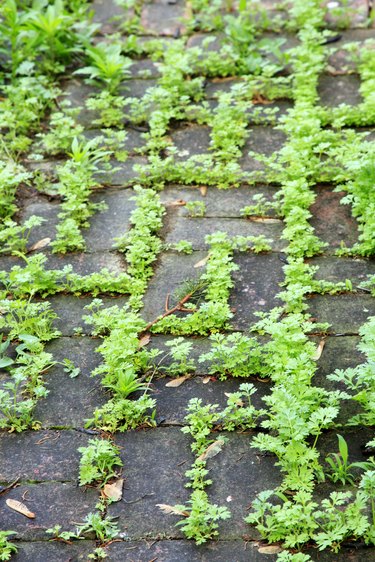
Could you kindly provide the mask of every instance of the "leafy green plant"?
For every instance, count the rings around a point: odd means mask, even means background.
[[[103,406],[95,410],[91,419],[87,420],[86,427],[97,427],[105,431],[112,433],[117,431],[124,432],[141,426],[156,427],[155,412],[156,400],[144,394],[140,398],[131,400],[126,398],[114,398],[110,400]]]
[[[122,467],[123,464],[119,455],[119,448],[109,441],[98,439],[90,439],[86,447],[81,447],[77,450],[81,453],[79,473],[79,481],[80,485],[90,484],[98,480],[102,486],[108,482],[112,478],[117,476],[117,467]]]
[[[265,413],[265,410],[257,409],[251,404],[251,396],[257,391],[253,384],[249,383],[244,383],[239,386],[239,391],[227,394],[227,407],[223,410],[221,414],[223,421],[223,429],[229,431],[240,430],[244,430],[256,427],[258,418]]]
[[[355,481],[355,477],[351,471],[353,468],[370,469],[371,465],[374,466],[374,463],[368,462],[359,462],[349,463],[349,455],[347,443],[341,435],[337,435],[338,439],[339,453],[330,453],[325,460],[330,468],[326,475],[335,483],[340,482],[343,486],[347,483],[354,485]]]
[[[59,193],[64,199],[61,205],[61,211],[58,216],[62,220],[57,226],[56,239],[50,242],[54,252],[64,252],[85,249],[85,244],[80,229],[88,226],[88,220],[94,212],[106,208],[103,203],[90,203],[90,192],[98,185],[93,175],[98,169],[97,164],[107,159],[110,153],[98,147],[99,140],[95,138],[89,141],[81,140],[75,137],[71,146],[70,159],[57,169],[59,180]]]
[[[196,456],[193,466],[185,474],[190,479],[186,486],[193,489],[187,505],[177,505],[172,508],[172,513],[184,514],[184,519],[177,523],[181,528],[187,538],[196,540],[196,544],[202,544],[218,535],[218,521],[230,518],[230,511],[226,508],[210,503],[205,488],[213,482],[206,478],[208,471],[206,467],[206,460],[219,452],[224,442],[224,438],[215,442],[208,438],[214,425],[219,419],[220,415],[217,411],[217,405],[202,405],[201,399],[195,398],[189,401],[188,408],[188,413],[185,419],[187,423],[182,429],[183,433],[189,434],[194,438],[190,448]],[[218,449],[212,454],[212,448],[215,444]],[[208,452],[211,445],[211,454]]]
[[[12,531],[0,531],[0,561],[6,561],[11,559],[12,554],[17,552],[18,550],[17,546],[13,543],[8,540],[8,537],[13,534],[16,534]]]
[[[195,370],[195,361],[189,357],[193,344],[181,337],[167,342],[165,345],[171,350],[166,356],[170,355],[172,359],[164,368],[168,375],[174,376],[185,375]]]
[[[43,345],[38,338],[32,335],[19,333],[17,337],[20,342],[15,348],[16,357],[8,367],[9,379],[4,382],[3,387],[0,391],[0,409],[1,415],[0,424],[1,428],[19,432],[29,428],[37,429],[40,425],[33,417],[33,412],[38,401],[47,396],[48,392],[43,379],[43,374],[54,365],[52,355],[44,351]]]
[[[54,538],[60,538],[66,541],[73,539],[82,539],[93,534],[97,540],[101,543],[111,540],[117,537],[119,533],[119,530],[115,522],[113,517],[107,516],[103,517],[99,512],[91,512],[84,518],[83,522],[78,524],[75,532],[65,531],[61,532],[61,525],[56,525],[51,528],[46,530],[46,533],[53,535]]]
[[[29,218],[21,225],[19,225],[11,219],[5,219],[1,229],[0,230],[0,253],[10,253],[25,252],[28,244],[28,239],[33,228],[39,226],[45,222],[45,219],[33,215]]]
[[[185,208],[186,208],[190,216],[195,218],[198,217],[202,217],[204,216],[206,211],[206,207],[205,202],[201,201],[191,201],[187,203],[186,204]]]
[[[130,59],[121,55],[121,44],[99,42],[94,46],[86,47],[86,54],[89,59],[90,65],[79,69],[76,73],[83,75],[88,75],[90,81],[95,83],[97,81],[104,83],[110,93],[114,93],[118,88],[122,80],[129,76],[129,69],[132,63]]]
[[[210,363],[209,372],[212,374],[218,374],[221,380],[225,380],[228,376],[239,377],[247,377],[260,371],[260,365],[261,351],[258,343],[255,339],[238,332],[226,336],[218,333],[210,335],[211,349],[208,353],[202,354],[199,358],[199,362],[204,362],[208,361]]]
[[[193,250],[192,243],[186,240],[182,240],[172,246],[175,251],[187,254],[192,254]]]

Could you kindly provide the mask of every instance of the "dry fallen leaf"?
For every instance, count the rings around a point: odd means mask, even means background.
[[[156,504],[156,506],[160,508],[163,513],[167,514],[171,514],[180,515],[187,517],[189,514],[188,512],[180,510],[173,506],[166,504]]]
[[[105,484],[104,488],[103,489],[103,493],[105,497],[110,499],[114,502],[117,502],[121,500],[123,491],[123,487],[124,479],[120,478],[111,484]]]
[[[31,519],[35,519],[35,514],[28,509],[26,505],[21,502],[17,500],[11,499],[7,499],[6,502],[7,506],[11,509]]]
[[[149,333],[147,333],[140,338],[138,346],[140,348],[146,346],[150,342],[151,336]]]
[[[209,383],[211,379],[211,377],[209,376],[207,376],[203,378],[202,383],[205,384]]]
[[[207,255],[207,256],[196,263],[194,264],[194,268],[199,268],[205,266],[209,258],[209,255]]]
[[[281,219],[272,218],[266,217],[248,217],[249,220],[253,222],[258,222],[263,223],[274,224],[282,222]]]
[[[204,461],[215,456],[219,453],[220,453],[223,447],[224,443],[224,442],[221,438],[213,443],[199,456],[197,460]]]
[[[201,186],[199,189],[202,196],[205,197],[207,193],[207,186]]]
[[[51,242],[51,238],[47,237],[48,238],[44,238],[38,241],[34,244],[31,247],[29,251],[32,251],[46,247]]]
[[[283,549],[280,546],[276,545],[271,545],[267,546],[261,546],[258,550],[259,553],[264,554],[274,554],[282,552]]]
[[[169,387],[174,387],[174,388],[178,387],[186,381],[189,377],[185,375],[172,380],[165,384],[167,385],[164,386]]]
[[[172,206],[170,207],[181,206],[185,206],[187,201],[180,199],[177,200],[171,201],[166,203],[166,206]]]
[[[322,354],[324,346],[325,346],[325,341],[323,338],[319,343],[313,358],[314,361],[318,361],[320,358]]]

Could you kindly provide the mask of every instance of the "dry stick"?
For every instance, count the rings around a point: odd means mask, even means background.
[[[5,487],[4,488],[0,487],[0,495],[1,495],[8,492],[9,491],[14,487],[15,487],[19,480],[20,480],[20,476],[19,476],[9,485]]]
[[[140,332],[140,336],[141,335],[148,331],[151,327],[164,318],[178,311],[193,312],[191,309],[187,309],[182,306],[193,296],[196,291],[192,291],[183,297],[175,306],[170,309],[167,309],[166,312],[147,324],[145,328]],[[168,294],[166,305],[167,305],[169,298],[168,300],[169,295]]]

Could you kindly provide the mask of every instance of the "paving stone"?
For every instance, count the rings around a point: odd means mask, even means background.
[[[272,186],[243,186],[229,190],[222,190],[212,187],[208,187],[205,196],[202,195],[199,187],[179,187],[168,187],[163,190],[160,195],[161,201],[166,205],[169,212],[182,216],[189,216],[188,210],[183,206],[175,206],[174,202],[180,199],[187,202],[196,201],[201,201],[205,203],[206,207],[205,217],[215,217],[238,218],[242,217],[241,209],[248,205],[255,204],[254,195],[262,193],[268,201],[272,201],[272,196],[278,191]],[[275,214],[271,210],[270,217]]]
[[[277,555],[268,555],[260,554],[257,547],[258,543],[239,540],[227,541],[220,540],[211,542],[207,544],[196,546],[193,541],[181,540],[159,540],[157,541],[137,541],[114,543],[109,547],[109,562],[122,562],[127,559],[130,562],[149,562],[153,560],[160,562],[262,562],[272,562],[276,560]]]
[[[95,191],[92,196],[92,201],[96,203],[105,202],[109,208],[97,212],[89,218],[90,227],[82,229],[82,233],[85,239],[88,252],[95,252],[114,249],[114,238],[125,234],[130,227],[129,221],[131,213],[135,207],[134,201],[131,199],[134,195],[133,191],[129,189],[108,189]],[[60,211],[60,204],[54,201],[47,201],[42,198],[40,198],[26,207],[22,214],[22,222],[25,222],[30,216],[35,215],[44,218],[46,221],[39,226],[32,228],[28,241],[29,248],[41,239],[48,237],[54,240],[56,236],[56,227],[59,222],[58,215]]]
[[[60,331],[63,336],[71,336],[75,334],[75,329],[81,329],[83,334],[92,334],[92,327],[85,323],[82,318],[83,315],[89,315],[89,311],[85,310],[85,306],[90,304],[94,298],[90,297],[76,297],[69,295],[57,295],[55,296],[50,296],[47,300],[51,303],[51,307],[56,313],[58,317],[54,323],[54,327]],[[105,307],[110,307],[116,305],[120,307],[124,306],[127,301],[126,297],[120,296],[122,297],[104,297],[101,299]]]
[[[341,247],[342,242],[349,247],[353,245],[357,240],[357,225],[356,221],[351,215],[350,205],[342,205],[340,202],[345,194],[344,192],[335,192],[331,189],[324,186],[317,186],[315,190],[317,194],[316,199],[310,210],[312,217],[309,223],[314,227],[316,235],[329,245],[324,251],[330,253]]]
[[[46,198],[38,197],[21,212],[21,222],[23,223],[33,215],[40,217],[46,220],[41,225],[31,229],[28,239],[28,247],[30,247],[43,238],[51,238],[52,241],[55,237],[55,230],[59,220],[57,216],[60,211],[59,203],[55,201],[48,201]]]
[[[182,161],[194,155],[200,155],[203,153],[211,153],[210,148],[210,128],[205,126],[189,125],[185,127],[172,132],[171,137],[175,147],[179,151],[175,158],[178,161]]]
[[[86,129],[97,128],[95,121],[99,117],[98,113],[85,108],[85,100],[100,91],[96,88],[88,85],[81,81],[74,79],[67,82],[63,87],[63,93],[61,99],[68,99],[71,103],[71,107],[76,108],[78,107],[82,109],[76,119],[77,123],[83,125]],[[142,98],[149,87],[156,86],[156,79],[132,79],[123,82],[119,89],[119,93],[126,98]],[[130,109],[128,104],[124,106],[124,124],[128,121],[127,111]]]
[[[261,542],[248,540],[213,541],[207,544],[196,546],[192,541],[182,540],[159,540],[157,541],[141,541],[117,542],[112,544],[108,547],[109,555],[108,562],[122,562],[127,559],[131,562],[149,562],[153,560],[161,562],[275,562],[279,554],[263,554],[258,551]],[[345,547],[341,552],[333,555],[329,552],[317,552],[315,548],[307,552],[315,562],[329,562],[333,559],[337,562],[373,562],[373,549]]]
[[[336,369],[341,370],[354,367],[362,363],[366,360],[363,354],[357,349],[360,339],[358,336],[347,336],[343,337],[329,337],[325,339],[325,344],[321,356],[317,362],[317,370],[312,382],[316,386],[322,387],[330,391],[337,390],[351,393],[343,383],[329,380],[327,376],[335,372]],[[349,418],[360,412],[361,408],[359,404],[353,400],[341,401],[340,409],[336,422],[346,424]],[[317,344],[321,340],[314,338]]]
[[[334,107],[343,104],[353,105],[354,106],[362,102],[362,98],[360,92],[359,93],[360,81],[359,76],[355,75],[330,76],[324,74],[320,76],[318,90],[320,97],[320,101],[323,106]]]
[[[19,434],[0,433],[0,453],[2,460],[0,471],[0,481],[10,483],[17,477],[22,481],[77,481],[80,455],[77,451],[78,447],[86,447],[89,437],[82,433],[75,431],[27,431]]]
[[[365,281],[369,275],[375,275],[375,261],[368,259],[346,258],[322,257],[318,257],[310,260],[311,265],[320,267],[315,276],[318,279],[334,282],[343,282],[347,279],[351,280],[353,284],[353,290],[357,289],[360,284]]]
[[[100,378],[91,376],[92,371],[102,362],[102,356],[95,352],[102,340],[85,337],[74,337],[70,338],[62,337],[47,344],[46,351],[52,354],[55,361],[61,362],[66,358],[71,360],[81,371],[79,375],[72,379],[64,372],[62,364],[58,364],[51,368],[45,376],[45,380],[49,393],[46,398],[40,400],[37,404],[34,417],[39,420],[43,427],[83,427],[87,419],[91,418],[94,410],[104,404],[109,399],[101,383]]]
[[[134,168],[137,165],[145,165],[147,161],[146,157],[136,156],[129,156],[125,162],[121,162],[113,158],[108,162],[98,164],[98,169],[92,176],[100,186],[125,186],[130,185],[136,182],[138,178],[138,174]],[[62,161],[42,161],[35,163],[29,163],[27,168],[31,171],[41,172],[52,181],[58,181],[57,166],[62,165]],[[48,190],[46,195],[49,195]],[[55,195],[55,193],[50,194]]]
[[[235,330],[246,330],[259,319],[254,312],[265,312],[271,310],[273,307],[281,305],[281,301],[275,297],[281,290],[279,284],[283,281],[284,277],[282,269],[283,263],[276,254],[260,254],[258,255],[247,253],[237,255],[235,261],[239,266],[239,270],[233,273],[234,287],[231,291],[229,302],[231,306],[235,309],[231,324]]]
[[[126,271],[126,265],[124,261],[123,256],[118,253],[100,252],[93,253],[88,253],[52,254],[48,255],[48,260],[46,264],[46,269],[63,269],[64,266],[71,264],[73,268],[73,271],[83,276],[98,272],[104,268],[108,269],[110,272],[120,274]]]
[[[46,529],[51,528],[58,523],[64,531],[75,531],[77,523],[81,522],[88,513],[94,510],[98,497],[97,490],[92,488],[84,489],[70,483],[44,483],[40,484],[21,484],[0,497],[0,530],[12,530],[16,532],[15,538],[19,540],[47,540]],[[22,515],[10,509],[5,502],[8,498],[21,501],[36,515],[35,519],[27,519]]]
[[[323,4],[327,9],[325,20],[330,27],[337,28],[347,27],[354,28],[364,26],[368,21],[369,4],[367,0],[324,0]],[[341,7],[341,12],[337,9]]]
[[[188,402],[193,397],[197,397],[201,399],[204,404],[219,404],[219,410],[225,409],[227,402],[227,393],[237,392],[242,383],[251,383],[256,387],[257,391],[252,397],[252,404],[258,409],[264,408],[264,403],[261,398],[270,393],[271,385],[266,382],[261,382],[254,378],[243,378],[229,379],[225,381],[219,381],[214,378],[205,384],[202,377],[195,377],[186,381],[181,385],[177,387],[167,387],[166,384],[174,379],[167,377],[155,381],[152,386],[153,391],[152,396],[157,400],[157,420],[158,424],[183,424],[187,413]]]
[[[134,167],[138,165],[147,165],[147,159],[139,156],[130,157],[124,162],[119,162],[115,160],[111,160],[108,165],[102,165],[98,166],[99,170],[94,175],[96,180],[103,185],[124,187],[136,183],[139,177],[139,173],[135,171]]]
[[[317,363],[318,370],[315,376],[317,378],[321,381],[337,369],[346,369],[350,367],[354,367],[365,361],[365,356],[356,348],[360,342],[359,336],[343,336],[341,337],[327,337],[325,340],[325,344],[320,358]],[[341,390],[344,390],[344,386],[340,386]]]
[[[226,77],[228,78],[216,78],[206,81],[204,88],[205,94],[207,99],[214,99],[222,92],[230,92],[232,87],[232,86],[243,83],[243,80],[240,78]]]
[[[161,74],[157,63],[154,62],[150,59],[144,58],[146,59],[133,59],[133,63],[130,69],[133,78],[147,79],[152,78],[160,78]]]
[[[127,10],[113,0],[94,0],[91,7],[94,13],[93,22],[100,24],[100,32],[105,35],[112,33],[120,27],[121,21],[125,21],[132,16],[132,10]]]
[[[271,127],[255,126],[251,128],[250,133],[242,150],[242,156],[238,163],[245,172],[250,172],[264,169],[264,165],[255,158],[247,153],[251,151],[267,156],[271,156],[274,152],[278,152],[282,147],[285,142],[286,138],[285,134],[283,132]]]
[[[71,264],[73,272],[83,276],[98,272],[104,268],[108,269],[110,272],[120,274],[126,271],[126,265],[124,261],[123,256],[118,253],[101,252],[91,253],[52,254],[44,251],[44,255],[48,258],[44,268],[48,269],[55,269],[60,270]],[[9,271],[15,266],[25,267],[25,261],[15,256],[2,256],[0,259],[0,270]],[[48,247],[43,249],[48,250]]]
[[[143,131],[128,127],[124,129],[126,133],[126,138],[125,142],[121,145],[120,150],[124,149],[131,155],[137,154],[138,151],[145,146],[145,141],[143,137]],[[98,137],[103,135],[100,129],[89,129],[83,132],[85,138],[90,140]]]
[[[260,170],[265,167],[253,157],[248,155],[249,151],[253,151],[268,156],[281,149],[285,141],[285,134],[271,127],[255,126],[249,131],[249,135],[242,150],[242,156],[239,161],[242,170],[247,171]],[[172,141],[179,152],[176,157],[176,161],[182,161],[194,155],[208,154],[212,154],[210,147],[210,129],[207,127],[191,125],[171,133]]]
[[[125,234],[129,230],[131,226],[129,222],[132,211],[136,208],[133,199],[135,193],[129,189],[107,189],[95,192],[92,197],[92,201],[96,203],[103,201],[107,204],[107,209],[93,215],[90,219],[90,228],[84,230],[84,235],[88,251],[97,251],[114,249],[114,239]]]
[[[65,544],[62,542],[51,541],[17,542],[18,553],[12,556],[12,562],[78,562],[82,561],[87,562],[88,556],[95,548],[95,541],[80,540],[71,544]]]
[[[168,294],[172,295],[179,288],[189,279],[198,279],[202,272],[201,268],[194,268],[194,264],[205,257],[207,254],[203,252],[195,252],[191,255],[177,256],[171,253],[163,253],[157,261],[154,275],[151,279],[143,299],[144,306],[141,312],[146,321],[150,321],[164,313],[165,309],[165,302]]]
[[[215,52],[220,54],[225,60],[226,56],[225,51],[222,51],[223,47],[230,42],[224,33],[209,34],[205,33],[196,33],[189,38],[186,45],[190,48],[198,47],[203,49],[201,54],[199,55],[199,59],[204,61],[206,53],[210,53]],[[299,44],[298,38],[294,35],[285,32],[282,37],[283,42],[281,44],[279,48],[282,53],[285,53]],[[259,44],[262,40],[268,40],[270,44],[274,43],[278,45],[280,40],[280,35],[270,32],[266,32],[256,38]],[[270,62],[280,65],[280,59],[276,57],[271,53],[263,53],[264,58]],[[212,41],[205,46],[205,42],[209,36]],[[200,70],[204,74],[205,72],[204,65]]]
[[[275,250],[281,250],[286,244],[279,240],[282,230],[282,221],[275,223],[266,223],[247,219],[215,218],[197,218],[179,217],[177,216],[170,219],[166,236],[166,243],[174,244],[182,240],[187,240],[191,242],[194,250],[203,250],[209,247],[205,242],[205,236],[212,233],[219,231],[227,233],[229,237],[240,235],[247,236],[256,236],[263,235],[268,239],[272,240],[271,246]]]
[[[344,72],[357,72],[357,65],[355,61],[353,61],[349,51],[345,48],[350,42],[358,43],[358,48],[361,49],[365,41],[374,37],[374,32],[370,29],[355,29],[353,30],[348,30],[341,32],[340,30],[340,40],[328,47],[328,51],[332,53],[328,56],[328,62],[331,67],[337,71]]]
[[[185,3],[181,0],[177,0],[172,3],[167,0],[160,0],[152,4],[146,4],[142,11],[141,24],[145,32],[148,33],[164,36],[171,36],[178,37],[184,30],[182,20],[186,13]]]
[[[248,329],[249,323],[255,321],[254,311],[258,310],[265,311],[275,305],[274,295],[280,290],[277,284],[283,279],[282,270],[282,263],[277,256],[264,254],[256,256],[250,253],[236,255],[235,261],[240,266],[240,270],[233,273],[233,277],[235,285],[231,292],[230,305],[236,309],[231,323],[235,329]],[[144,299],[145,306],[142,310],[142,314],[146,320],[150,321],[163,313],[167,294],[173,294],[186,280],[198,278],[202,271],[198,268],[194,268],[194,264],[198,263],[206,254],[198,252],[191,255],[177,256],[173,254],[164,254],[161,258],[155,274],[150,283]],[[256,282],[262,277],[262,285]]]
[[[293,106],[293,102],[291,100],[277,99],[274,101],[270,101],[265,105],[255,103],[249,107],[246,113],[249,125],[264,125],[273,126],[280,117],[284,117]],[[268,112],[272,110],[272,115]]]
[[[319,295],[312,297],[308,300],[309,307],[309,311],[312,317],[316,318],[318,322],[328,322],[331,326],[328,333],[345,334],[356,334],[361,326],[367,321],[369,317],[375,314],[374,298],[369,295],[353,295],[342,294],[344,295],[325,296]]]
[[[159,503],[174,504],[183,504],[188,498],[188,493],[184,486],[186,479],[184,474],[192,462],[192,456],[189,450],[190,439],[175,428],[160,428],[149,431],[142,431],[116,436],[116,443],[121,446],[126,480],[123,501],[111,505],[108,510],[111,515],[119,516],[119,525],[131,540],[148,537],[157,538],[181,538],[181,531],[175,527],[178,517],[163,514],[155,505]],[[261,465],[254,450],[249,448],[250,434],[227,434],[228,440],[222,452],[208,463],[213,483],[207,490],[212,502],[227,506],[232,512],[232,519],[220,525],[222,539],[231,538],[240,538],[242,534],[249,531],[249,527],[242,521],[246,513],[246,507],[257,492],[279,483],[279,475],[270,458],[262,459]],[[227,501],[228,496],[232,496],[232,502]],[[142,473],[142,480],[138,477]]]

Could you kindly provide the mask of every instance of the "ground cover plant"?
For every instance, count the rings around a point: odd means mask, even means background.
[[[140,539],[149,538],[167,560],[182,537],[196,543],[186,556],[201,556],[198,545],[230,549],[226,559],[243,556],[236,550],[243,537],[262,553],[274,554],[279,562],[308,562],[323,550],[332,561],[356,544],[355,560],[371,558],[375,541],[374,343],[375,157],[372,129],[375,117],[373,14],[371,8],[303,0],[269,4],[253,1],[198,0],[166,3],[120,0],[101,11],[100,1],[0,0],[0,262],[0,445],[4,450],[0,500],[13,493],[18,503],[1,502],[0,560],[9,560],[17,550],[61,547],[68,558],[74,549],[89,560],[148,556],[140,551]],[[12,446],[40,459],[43,476],[6,453]],[[55,497],[48,524],[40,523],[39,486]],[[23,518],[35,504],[36,529],[27,530],[10,514]],[[74,468],[74,478],[56,452],[60,438],[70,440],[66,466]],[[64,494],[70,485],[73,502],[68,517]],[[345,100],[334,103],[324,83]],[[369,29],[345,31],[355,24]],[[334,360],[327,359],[336,344]]]

